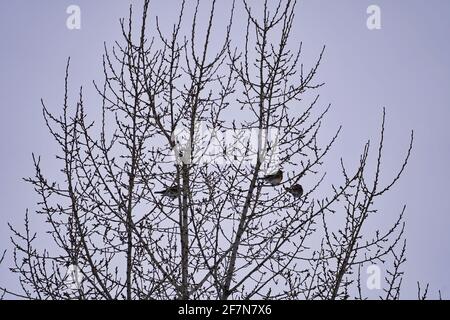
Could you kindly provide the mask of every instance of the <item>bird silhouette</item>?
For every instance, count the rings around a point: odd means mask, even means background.
[[[161,194],[163,197],[167,197],[171,199],[172,200],[176,199],[180,194],[180,189],[177,185],[166,188],[165,190],[158,191],[154,193],[159,194]]]
[[[261,178],[260,179],[274,186],[280,185],[283,179],[283,172],[282,170],[278,170],[277,172],[273,174],[267,175]]]
[[[302,186],[299,184],[295,184],[290,187],[286,188],[286,191],[293,195],[295,198],[299,198],[302,197],[304,191]]]

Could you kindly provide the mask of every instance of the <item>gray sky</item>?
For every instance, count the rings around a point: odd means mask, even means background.
[[[299,2],[292,41],[304,43],[306,64],[311,64],[323,45],[328,46],[317,79],[327,83],[320,91],[322,104],[331,103],[333,107],[326,123],[325,137],[330,135],[342,123],[344,130],[328,159],[327,167],[333,180],[333,170],[340,156],[351,161],[356,161],[365,141],[370,138],[377,138],[383,106],[387,111],[387,136],[384,172],[388,180],[400,165],[406,150],[410,131],[414,128],[416,137],[412,158],[406,172],[401,180],[379,205],[389,223],[406,203],[408,251],[403,297],[415,297],[416,281],[430,282],[432,297],[440,289],[444,297],[450,298],[450,276],[448,270],[450,259],[450,207],[448,199],[448,189],[450,155],[448,121],[450,117],[450,46],[448,34],[450,30],[450,0],[399,0],[395,1],[381,0],[305,0]],[[44,0],[36,1],[17,0],[0,2],[0,99],[1,103],[0,132],[0,215],[0,249],[9,248],[9,233],[6,223],[21,224],[26,208],[35,209],[36,197],[31,187],[20,179],[33,174],[31,152],[42,155],[43,167],[54,173],[56,146],[47,133],[41,114],[40,97],[44,98],[53,111],[59,109],[63,96],[63,77],[67,57],[72,56],[71,80],[72,98],[76,98],[77,86],[84,85],[88,112],[96,109],[92,80],[102,80],[101,58],[104,41],[111,43],[120,37],[118,19],[127,14],[129,2],[121,0],[84,0],[60,1]],[[179,2],[154,0],[150,8],[152,17],[157,13],[163,21],[175,22]],[[380,5],[382,15],[382,30],[369,31],[366,26],[366,8],[372,4]],[[66,25],[66,9],[71,3],[81,7],[81,30],[67,30]],[[5,266],[0,268],[0,284],[15,285]],[[235,31],[237,40],[243,17],[238,12]],[[222,1],[219,6],[229,7]],[[141,1],[133,1],[137,6]]]

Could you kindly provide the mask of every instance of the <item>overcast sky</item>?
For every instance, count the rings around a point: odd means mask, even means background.
[[[389,222],[407,204],[406,216],[408,248],[405,283],[403,297],[415,297],[416,282],[429,283],[432,297],[440,290],[445,298],[450,298],[450,279],[448,264],[450,260],[450,208],[448,190],[450,154],[448,125],[450,118],[450,18],[450,0],[399,0],[395,1],[381,0],[305,0],[299,2],[292,41],[304,43],[306,63],[312,63],[324,44],[328,48],[317,79],[327,83],[321,90],[321,100],[323,104],[331,103],[333,107],[327,120],[324,135],[331,134],[339,125],[343,125],[343,132],[328,160],[328,168],[332,168],[339,156],[356,162],[365,140],[378,137],[382,107],[387,109],[386,156],[383,169],[387,179],[393,175],[400,165],[407,147],[410,130],[414,129],[416,138],[411,161],[403,177],[391,192],[378,206]],[[26,209],[35,210],[36,197],[31,187],[20,179],[33,174],[31,153],[41,154],[46,168],[54,170],[56,146],[47,133],[41,114],[40,98],[44,98],[52,110],[58,110],[63,96],[63,80],[66,61],[69,55],[72,59],[71,85],[74,98],[78,86],[84,85],[88,109],[98,107],[89,103],[94,94],[91,81],[102,77],[101,58],[104,41],[111,43],[120,37],[118,19],[127,14],[129,2],[122,0],[76,0],[68,1],[38,0],[0,1],[0,151],[0,249],[10,249],[7,221],[20,226]],[[154,0],[151,5],[151,15],[159,14],[161,21],[175,22],[178,1]],[[66,27],[67,7],[76,3],[81,9],[81,30],[70,30]],[[381,30],[371,30],[366,27],[367,7],[374,4],[381,8]],[[0,268],[0,284],[14,286],[15,281],[4,266]],[[238,40],[243,15],[238,12],[236,17],[238,21],[234,33]],[[220,10],[226,10],[228,2],[220,1]],[[223,25],[227,21],[220,16],[218,23]],[[149,24],[154,27],[154,18]],[[141,1],[133,1],[137,6]]]

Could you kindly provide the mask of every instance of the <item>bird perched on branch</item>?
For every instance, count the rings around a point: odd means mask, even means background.
[[[290,187],[286,188],[286,191],[292,194],[295,198],[299,198],[302,197],[304,191],[302,186],[299,184],[295,184]]]
[[[274,186],[280,185],[283,179],[283,172],[282,170],[278,170],[277,172],[273,174],[267,175],[261,178],[260,179]]]
[[[160,194],[164,197],[166,197],[166,196],[172,200],[176,199],[180,194],[180,188],[176,185],[177,186],[172,186],[160,191],[155,192],[156,194]]]

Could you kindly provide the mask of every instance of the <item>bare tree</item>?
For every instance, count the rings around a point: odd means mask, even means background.
[[[399,299],[405,252],[403,210],[392,227],[371,235],[363,228],[376,213],[376,203],[399,179],[407,164],[413,143],[413,135],[398,174],[386,186],[380,183],[385,123],[383,114],[380,140],[374,154],[375,166],[372,170],[369,159],[372,145],[368,142],[362,151],[358,166],[349,170],[342,161],[335,166],[342,174],[342,184],[330,186],[329,195],[323,195],[324,159],[338,136],[340,128],[324,146],[319,144],[319,134],[330,106],[320,107],[317,91],[323,84],[314,81],[326,48],[321,50],[314,65],[307,67],[302,64],[302,44],[294,50],[289,42],[294,20],[295,1],[280,1],[274,6],[266,1],[258,8],[251,7],[248,2],[230,3],[229,21],[222,37],[212,37],[217,16],[216,1],[209,2],[207,25],[199,25],[198,13],[207,7],[197,1],[192,16],[187,17],[187,4],[182,1],[178,19],[167,36],[157,18],[155,32],[150,38],[147,31],[149,1],[145,0],[139,29],[134,29],[132,7],[128,19],[120,20],[124,38],[112,48],[105,47],[103,63],[104,84],[93,83],[103,101],[101,121],[90,121],[85,111],[82,88],[75,106],[69,103],[69,61],[66,70],[64,102],[61,115],[52,114],[42,101],[43,115],[51,135],[59,145],[62,180],[49,181],[41,169],[40,158],[33,156],[35,176],[27,179],[40,197],[38,214],[44,218],[54,247],[38,249],[37,236],[30,228],[27,211],[24,232],[11,226],[15,263],[12,272],[18,274],[24,292],[19,293],[3,288],[3,293],[34,299],[331,299],[365,298],[361,289],[361,269],[372,264],[385,265],[388,269],[384,299]],[[243,48],[232,43],[232,22],[238,5],[247,19]],[[78,276],[76,286],[68,286],[68,277]],[[304,185],[307,176],[316,183]],[[222,38],[221,46],[211,44]],[[186,19],[191,28],[184,28]],[[330,223],[331,218],[342,223]]]

